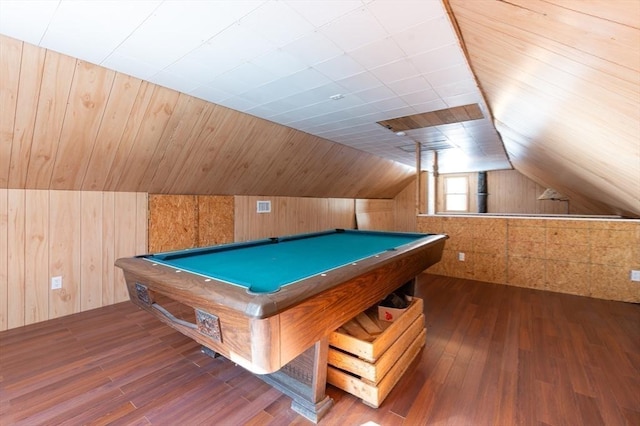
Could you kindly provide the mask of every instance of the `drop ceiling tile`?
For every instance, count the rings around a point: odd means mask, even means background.
[[[136,30],[117,48],[117,52],[123,55],[137,57],[145,62],[158,67],[165,67],[194,50],[208,40],[233,24],[233,19],[227,15],[217,13],[217,3],[194,1],[189,2],[167,1],[162,3],[148,19],[144,20]],[[90,5],[94,2],[86,2]]]
[[[246,109],[244,112],[248,113],[248,114],[263,118],[267,118],[274,115],[278,114],[279,112],[263,105],[259,105],[254,107]]]
[[[4,34],[17,39],[22,40],[34,45],[39,45],[51,20],[55,13],[59,3],[47,0],[25,2],[24,0],[4,0],[0,2],[0,33]],[[68,52],[61,52],[68,54]]]
[[[208,84],[217,77],[243,64],[243,59],[231,56],[227,56],[221,57],[219,61],[205,63],[199,62],[193,55],[190,55],[177,61],[164,69],[165,71],[188,78],[202,85]],[[111,57],[107,60],[108,64],[112,61]]]
[[[355,60],[366,68],[369,69],[375,68],[391,62],[394,62],[406,56],[403,50],[399,48],[391,36],[383,39],[375,41],[352,51],[348,54]]]
[[[387,83],[387,87],[388,87],[392,90],[398,95],[402,96],[407,94],[417,92],[428,89],[431,89],[431,85],[427,81],[423,75],[419,75],[412,77],[392,82]]]
[[[409,59],[402,59],[370,70],[374,75],[384,83],[395,82],[393,81],[404,80],[419,75],[420,73],[414,64]]]
[[[333,80],[340,80],[366,71],[363,67],[347,54],[343,54],[339,56],[318,64],[313,67],[328,77]]]
[[[409,56],[413,56],[442,47],[443,46],[457,43],[457,39],[449,21],[448,17],[442,16],[442,17],[424,22],[420,24],[393,35],[393,38],[403,51]]]
[[[136,58],[127,57],[127,56],[116,53],[109,56],[102,64],[104,66],[108,68],[117,70],[122,73],[144,80],[149,80],[154,75],[161,71],[161,69],[141,61]]]
[[[232,18],[237,21],[249,14],[268,1],[269,0],[243,0],[241,1],[209,1],[209,3],[214,3],[215,7],[220,9],[219,13],[230,16]],[[179,2],[182,0],[172,0]]]
[[[282,47],[282,50],[292,55],[302,62],[310,66],[323,62],[341,55],[345,52],[339,48],[330,40],[319,32],[312,32]]]
[[[208,84],[213,87],[221,87],[230,92],[239,94],[256,87],[261,86],[277,79],[279,76],[266,69],[249,62],[245,62],[239,66],[218,76]]]
[[[426,74],[446,68],[453,67],[464,63],[465,61],[464,55],[457,44],[450,44],[427,52],[410,57],[411,62],[418,68],[420,72]]]
[[[239,111],[244,112],[249,109],[254,108],[257,106],[255,103],[240,96],[234,96],[225,100],[220,104],[226,107]]]
[[[322,87],[332,83],[332,81],[320,72],[313,68],[306,68],[287,77],[288,83],[304,90],[310,90],[318,87]]]
[[[162,71],[149,78],[149,81],[155,84],[175,90],[181,92],[188,93],[196,89],[199,85],[199,83],[193,80],[185,78],[179,75],[176,75],[166,71]]]
[[[418,92],[410,93],[405,95],[399,96],[410,106],[421,105],[426,103],[440,100],[439,96],[434,90],[430,89],[426,89]]]
[[[210,39],[189,53],[185,58],[214,68],[220,62],[241,64],[256,57],[263,56],[276,49],[274,44],[258,36],[254,33],[239,25],[234,24]]]
[[[393,118],[402,117],[413,113],[413,109],[405,104],[401,99],[393,98],[372,103],[373,106],[384,112],[389,118]]]
[[[474,81],[470,80],[466,80],[462,81],[459,81],[451,84],[447,84],[442,86],[434,86],[434,90],[444,99],[444,98],[462,95],[467,94],[471,94],[475,95],[478,89]]]
[[[449,106],[441,99],[437,99],[432,101],[420,104],[416,104],[412,105],[412,107],[416,113],[422,113],[436,111],[448,108]]]
[[[355,93],[355,97],[356,96],[364,101],[364,102],[369,103],[375,102],[386,99],[396,98],[395,93],[390,89],[385,86],[379,86],[374,88],[362,91]]]
[[[207,83],[208,86],[218,88],[224,88],[224,91],[234,96],[240,95],[248,90],[256,87],[258,85],[249,85],[242,80],[235,77],[232,70],[216,77],[216,78]]]
[[[297,11],[302,16],[315,26],[320,27],[354,10],[362,7],[363,3],[358,0],[343,0],[331,2],[329,8],[326,0],[291,0],[285,2],[291,7]]]
[[[475,91],[471,92],[465,93],[458,95],[446,96],[441,99],[446,103],[447,107],[452,107],[464,105],[475,104],[479,103],[481,99],[479,93]],[[482,113],[486,115],[485,111]]]
[[[350,12],[319,29],[319,31],[330,39],[340,48],[347,52],[349,52],[367,44],[384,38],[388,36],[388,32],[381,26],[376,18],[369,12],[366,9],[362,8]]]
[[[432,86],[440,86],[454,82],[465,80],[472,80],[474,77],[466,63],[461,63],[452,67],[445,68],[425,74],[423,75]]]
[[[233,96],[231,93],[223,91],[216,87],[211,87],[204,85],[202,85],[188,93],[201,99],[207,100],[214,103],[220,103],[224,100]]]
[[[445,16],[445,11],[441,2],[437,1],[413,0],[403,0],[402,2],[386,1],[380,1],[372,2],[367,8],[372,14],[378,18],[386,30],[391,33],[398,33],[409,27],[413,27],[423,21]],[[412,13],[407,13],[408,9]]]
[[[152,14],[158,3],[141,3],[135,2],[122,4],[111,1],[93,1],[91,2],[61,2],[48,25],[47,31],[40,42],[40,46],[54,50],[58,50],[57,46],[62,46],[69,52],[63,52],[96,64],[100,63],[144,21]],[[103,31],[107,26],[110,31]]]
[[[290,54],[279,49],[270,52],[264,55],[251,60],[250,62],[262,69],[266,70],[270,73],[275,75],[279,78],[285,77],[309,68],[306,64],[298,60]]]
[[[280,1],[277,2],[271,1],[263,4],[240,20],[240,25],[254,32],[279,47],[281,47],[302,36],[314,30],[314,26],[311,24],[299,14],[285,3]]]
[[[337,80],[337,83],[348,91],[352,93],[359,92],[365,90],[370,89],[381,86],[383,84],[374,75],[367,71],[359,73],[346,78]]]

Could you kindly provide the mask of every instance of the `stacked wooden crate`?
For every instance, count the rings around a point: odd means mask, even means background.
[[[360,314],[345,324],[329,336],[329,344],[327,382],[360,398],[369,405],[377,408],[387,396],[400,379],[426,342],[426,330],[424,324],[423,303],[422,299],[412,298],[411,302],[404,313],[392,323],[379,320],[376,306]]]

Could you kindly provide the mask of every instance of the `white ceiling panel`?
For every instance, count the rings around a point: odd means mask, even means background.
[[[241,0],[92,0],[26,1],[0,0],[0,33],[195,96],[202,99],[289,126],[411,166],[415,164],[415,154],[403,151],[397,146],[444,136],[444,126],[414,130],[401,137],[377,124],[378,121],[474,103],[486,108],[443,4],[438,0]],[[450,153],[441,157],[441,170],[460,169],[461,165],[511,168],[502,143],[489,118],[457,125],[461,130],[446,137],[449,142],[465,147],[467,159],[463,162]],[[342,95],[342,99],[330,100],[332,95]],[[455,165],[447,166],[447,161],[457,161]]]
[[[359,0],[348,0],[332,1],[329,5],[326,0],[289,0],[285,2],[308,21],[318,28],[352,11],[363,7],[363,2]]]
[[[382,27],[377,19],[365,8],[360,8],[328,24],[320,29],[320,32],[324,34],[334,42],[339,47],[345,51],[349,52],[365,45],[384,38],[388,36],[388,32]]]
[[[279,47],[281,47],[298,38],[314,30],[314,26],[305,19],[285,3],[280,1],[272,1],[266,3],[249,14],[245,17],[241,18],[240,25],[249,29]]]
[[[23,0],[2,0],[0,3],[0,29],[3,34],[11,35],[14,38],[36,45],[40,44],[47,28],[58,7],[58,2],[47,0],[43,0],[39,1],[35,0],[27,2]]]
[[[386,30],[391,33],[399,33],[424,21],[445,16],[445,10],[441,2],[437,1],[413,0],[404,0],[402,1],[379,1],[373,2],[367,7],[371,12],[381,23]]]

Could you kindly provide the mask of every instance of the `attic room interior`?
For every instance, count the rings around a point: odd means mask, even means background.
[[[640,2],[636,0],[28,0],[0,0],[0,424],[371,425],[627,425],[640,424]]]

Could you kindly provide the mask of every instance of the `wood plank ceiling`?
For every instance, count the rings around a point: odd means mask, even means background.
[[[448,0],[459,29],[472,67],[494,116],[495,125],[501,135],[510,159],[516,169],[536,182],[555,189],[593,210],[640,217],[640,2],[635,0],[508,0]]]

